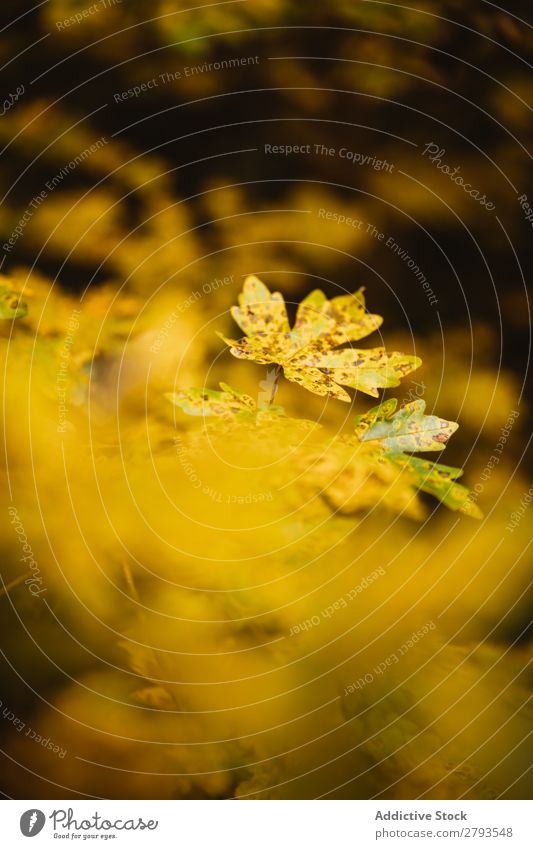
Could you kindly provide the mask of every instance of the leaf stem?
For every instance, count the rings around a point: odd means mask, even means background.
[[[274,376],[274,381],[273,379],[270,397],[268,403],[269,408],[272,404],[276,395],[278,389],[279,381],[282,371],[282,365],[277,365]]]

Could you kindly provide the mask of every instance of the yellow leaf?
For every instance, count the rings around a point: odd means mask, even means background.
[[[285,303],[281,293],[272,293],[256,276],[250,276],[245,281],[238,307],[231,308],[232,316],[247,336],[239,340],[224,339],[235,357],[251,360],[261,364],[275,363],[282,367],[286,378],[319,395],[330,395],[349,403],[351,398],[341,386],[347,386],[377,397],[379,389],[398,385],[402,377],[419,367],[421,359],[398,352],[387,353],[384,348],[358,349],[350,346],[380,327],[383,318],[366,312],[363,288],[354,294],[341,296],[328,300],[323,292],[316,290],[309,294],[299,306],[294,327],[290,329]]]

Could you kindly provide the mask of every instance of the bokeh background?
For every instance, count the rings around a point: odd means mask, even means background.
[[[531,324],[527,288],[531,273],[533,182],[531,164],[533,23],[528,2],[392,2],[337,0],[320,4],[275,0],[230,0],[220,3],[52,0],[33,6],[5,0],[1,11],[0,230],[3,284],[23,293],[27,316],[0,324],[3,394],[1,659],[2,794],[17,798],[525,798],[528,794],[530,616],[531,424],[527,399]],[[226,381],[257,397],[267,368],[233,361],[215,332],[235,334],[229,310],[250,272],[284,294],[290,309],[315,286],[332,296],[364,286],[370,310],[383,316],[386,347],[420,355],[425,363],[392,394],[404,401],[423,396],[432,411],[461,424],[442,461],[462,468],[485,518],[479,523],[428,502],[422,523],[379,506],[344,515],[294,478],[290,437],[214,433],[202,441],[196,425],[170,406],[164,392]],[[278,399],[293,416],[316,419],[336,433],[373,402],[358,393],[351,408],[282,383]],[[398,661],[389,660],[420,629],[425,633]],[[474,198],[451,178],[459,174],[478,194]],[[33,558],[33,592],[22,555]]]

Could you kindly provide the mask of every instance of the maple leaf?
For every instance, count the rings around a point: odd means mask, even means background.
[[[222,391],[212,390],[205,388],[192,388],[188,390],[174,393],[166,393],[165,397],[175,405],[179,407],[187,414],[193,416],[211,416],[232,417],[236,415],[255,411],[255,403],[251,397],[237,391],[224,383],[220,383]]]
[[[249,396],[234,389],[225,383],[219,383],[222,391],[196,388],[172,393],[166,393],[165,397],[174,405],[190,416],[214,418],[218,421],[214,425],[216,431],[230,435],[232,439],[245,438],[253,432],[256,440],[257,429],[261,427],[261,438],[263,445],[269,440],[277,440],[288,437],[298,441],[303,433],[321,429],[321,424],[305,419],[288,417],[283,407],[270,403],[272,381],[267,381],[268,393],[260,393],[257,403]]]
[[[8,286],[0,285],[0,319],[6,320],[24,317],[27,313],[27,305],[20,298],[19,294],[15,292]]]
[[[484,515],[471,499],[471,493],[465,486],[455,483],[455,480],[463,475],[462,469],[431,462],[420,458],[412,457],[402,454],[389,456],[390,461],[407,472],[407,478],[413,487],[435,497],[451,510],[458,511],[473,518],[481,519]]]
[[[334,440],[328,457],[321,460],[317,468],[323,477],[326,471],[332,483],[325,488],[325,499],[336,509],[345,514],[375,505],[380,500],[393,509],[420,519],[423,510],[416,496],[418,490],[431,494],[452,510],[456,510],[475,518],[481,518],[482,514],[473,501],[467,488],[455,482],[463,473],[461,469],[443,465],[413,456],[405,452],[441,451],[459,425],[433,415],[425,415],[425,401],[419,400],[409,403],[397,411],[397,399],[390,399],[356,418],[354,434]]]
[[[282,367],[286,378],[319,395],[330,395],[350,403],[350,395],[341,387],[346,386],[376,397],[379,389],[397,386],[402,378],[420,366],[421,359],[398,352],[387,353],[383,347],[368,349],[343,347],[364,338],[381,326],[382,317],[366,312],[363,290],[328,300],[322,291],[314,290],[299,304],[294,327],[290,328],[284,298],[279,292],[272,293],[256,276],[249,276],[245,281],[239,304],[231,309],[232,316],[247,336],[237,341],[223,337],[234,356],[263,364],[275,363]]]
[[[397,413],[397,399],[392,399],[370,410],[367,414],[356,419],[356,433],[359,439],[364,442],[379,441],[380,445],[390,451],[427,451],[442,450],[450,437],[458,429],[458,424],[433,415],[424,415],[426,403],[420,399],[404,405]]]
[[[235,356],[277,366],[268,372],[266,381],[262,382],[258,402],[222,382],[221,390],[193,389],[165,395],[169,400],[189,415],[220,418],[234,431],[236,423],[263,427],[263,441],[285,431],[313,430],[320,440],[320,424],[286,417],[283,409],[272,404],[281,368],[287,378],[320,395],[332,394],[340,400],[351,401],[342,384],[377,396],[377,389],[399,384],[400,377],[421,365],[419,358],[396,352],[389,354],[381,348],[364,350],[347,347],[377,329],[383,319],[366,312],[363,291],[328,300],[322,291],[315,290],[299,305],[294,326],[290,328],[285,302],[280,293],[272,293],[256,276],[246,278],[239,304],[230,311],[246,336],[239,341],[226,340]],[[383,503],[396,511],[418,518],[423,517],[423,506],[418,497],[420,490],[433,495],[450,508],[477,518],[482,517],[468,489],[455,482],[463,470],[411,456],[409,452],[441,451],[459,424],[425,413],[425,400],[418,399],[399,408],[397,399],[390,399],[357,417],[353,433],[336,437],[318,446],[315,440],[296,445],[295,459],[301,467],[303,485],[316,489],[335,511],[348,514]]]
[[[251,397],[234,389],[225,383],[220,382],[221,391],[201,388],[192,388],[188,390],[171,393],[166,393],[165,397],[173,404],[183,410],[187,415],[196,416],[213,416],[223,418],[250,418],[263,409]],[[264,410],[273,415],[284,415],[283,408],[275,405],[270,405]]]

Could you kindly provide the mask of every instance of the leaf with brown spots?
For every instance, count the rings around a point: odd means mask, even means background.
[[[438,451],[442,450],[450,437],[458,428],[458,423],[450,422],[437,416],[424,414],[426,405],[425,401],[420,399],[407,404],[395,413],[396,402],[384,410],[385,404],[369,412],[375,414],[375,420],[364,429],[359,425],[358,438],[365,442],[377,442],[384,448],[391,452],[418,451]]]
[[[192,388],[188,390],[171,393],[166,393],[165,397],[174,405],[182,409],[187,415],[196,416],[204,416],[233,417],[244,414],[256,413],[256,404],[252,398],[232,388],[224,383],[220,383],[222,391],[201,388]]]
[[[427,460],[415,457],[405,452],[442,450],[459,425],[433,415],[425,415],[425,401],[419,400],[409,403],[397,411],[397,399],[390,399],[356,418],[354,435],[337,437],[330,446],[330,450],[317,460],[317,469],[321,475],[320,484],[326,500],[337,512],[350,514],[382,503],[395,511],[414,518],[423,517],[423,506],[416,494],[421,491],[432,495],[448,507],[475,518],[483,517],[468,489],[454,481],[463,474],[461,469],[433,463]]]
[[[25,317],[27,313],[27,304],[21,300],[19,293],[15,292],[9,285],[0,285],[0,319],[7,320]]]
[[[231,310],[233,317],[246,336],[239,340],[224,339],[235,357],[251,360],[261,364],[275,363],[283,367],[285,377],[318,395],[330,395],[350,403],[350,395],[341,387],[346,386],[376,397],[379,389],[398,385],[401,378],[420,366],[421,360],[417,357],[397,352],[387,353],[384,348],[358,349],[353,344],[381,327],[382,317],[366,312],[363,288],[354,294],[339,296],[329,300],[321,290],[312,291],[299,305],[294,326],[290,329],[285,303],[281,293],[272,293],[256,276],[250,276],[245,281],[238,305]]]
[[[471,491],[454,481],[464,473],[461,469],[447,466],[403,454],[392,454],[389,458],[397,467],[406,471],[412,486],[435,497],[451,510],[458,511],[473,518],[481,519],[483,514],[473,500]]]

